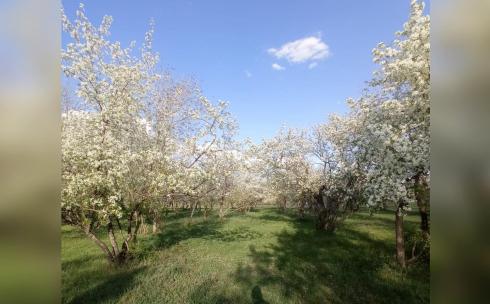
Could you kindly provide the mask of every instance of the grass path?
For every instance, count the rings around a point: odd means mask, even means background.
[[[190,226],[187,219],[175,214],[171,216],[161,234],[154,236],[142,236],[136,250],[139,258],[128,267],[119,269],[109,266],[98,248],[72,227],[62,226],[62,297],[64,303],[278,303],[428,303],[430,276],[428,266],[416,266],[403,273],[394,262],[394,223],[392,214],[378,214],[372,217],[363,212],[352,217],[333,235],[315,231],[312,219],[299,220],[293,215],[282,214],[272,209],[264,209],[244,215],[235,215],[221,222],[215,218],[208,219],[196,218]],[[407,216],[406,229],[412,232],[417,226],[417,216]]]

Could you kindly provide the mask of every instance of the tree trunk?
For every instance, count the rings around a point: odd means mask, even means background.
[[[305,216],[305,202],[306,201],[302,200],[299,205],[299,215],[302,220]]]
[[[192,220],[193,216],[193,215],[195,211],[197,204],[198,203],[194,203],[192,206],[192,209],[190,217]]]
[[[128,218],[128,222],[127,233],[128,235],[132,235],[132,223],[134,216],[135,211],[131,212]]]
[[[224,216],[224,196],[222,196],[220,202],[219,212],[219,216],[220,220],[223,220]]]
[[[108,229],[108,234],[113,253],[116,258],[119,254],[119,250],[116,239],[114,233],[112,221],[110,221],[107,227]]]
[[[141,229],[141,233],[145,235],[148,234],[148,225],[146,224],[145,217],[142,213],[139,218],[138,224],[137,227],[140,228],[135,231],[139,231],[139,229]]]
[[[396,211],[395,225],[396,237],[396,253],[397,261],[402,268],[406,267],[405,247],[404,240],[404,235],[403,220],[404,220],[401,208],[401,206],[399,206]]]
[[[96,235],[89,231],[89,229],[84,229],[84,233],[99,247],[101,248],[104,253],[105,253],[107,258],[110,263],[114,263],[115,261],[115,257],[112,253],[111,251],[105,243],[98,239]]]
[[[157,234],[159,232],[160,228],[160,215],[157,211],[154,215],[153,219],[152,228],[152,234]]]
[[[324,191],[326,187],[322,186],[317,194],[315,194],[314,198],[316,202],[316,211],[318,215],[317,222],[316,226],[317,230],[324,230],[331,233],[335,232],[336,226],[336,214],[333,210],[333,202],[327,201],[326,203],[324,197]]]
[[[420,227],[424,235],[426,236],[430,234],[429,222],[428,211],[428,200],[427,196],[428,186],[423,175],[418,173],[415,179],[415,195],[417,204],[419,211],[421,222]]]
[[[426,234],[430,234],[429,225],[428,214],[426,209],[425,206],[423,208],[419,207],[419,211],[421,219],[421,230]]]
[[[135,227],[130,237],[133,241],[135,244],[137,241],[137,236],[141,226],[141,224],[144,224],[143,219],[144,219],[142,213],[140,216],[139,212],[136,211],[135,214]],[[146,231],[143,232],[146,234]]]
[[[286,211],[287,202],[287,198],[285,196],[280,198],[279,199],[278,204],[281,212],[285,213]]]

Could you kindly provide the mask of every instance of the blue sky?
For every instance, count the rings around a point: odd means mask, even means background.
[[[111,37],[126,46],[131,40],[142,41],[151,17],[155,19],[154,49],[159,52],[162,66],[173,70],[178,77],[192,77],[197,80],[206,96],[213,101],[224,100],[229,101],[231,111],[240,124],[240,138],[250,137],[254,141],[273,136],[282,125],[294,127],[307,127],[326,120],[329,113],[341,113],[346,110],[344,100],[349,97],[358,97],[375,67],[371,58],[371,51],[378,42],[393,40],[395,31],[401,29],[409,14],[409,0],[344,0],[340,1],[324,0],[262,1],[258,0],[236,1],[217,0],[199,1],[109,1],[91,0],[84,1],[86,13],[93,23],[99,24],[103,15],[113,15],[114,21],[111,30]],[[63,3],[67,15],[72,19],[80,1],[65,1]],[[285,44],[309,37],[304,43]],[[310,69],[313,62],[317,65]]]

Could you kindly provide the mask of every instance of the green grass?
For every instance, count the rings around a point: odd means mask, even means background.
[[[394,215],[385,213],[372,216],[366,213],[360,213],[353,216],[333,235],[315,231],[313,219],[300,220],[293,214],[282,214],[272,209],[264,209],[242,215],[231,216],[222,222],[213,217],[206,221],[202,218],[195,218],[192,224],[177,214],[171,215],[160,235],[141,236],[136,251],[138,257],[126,267],[115,268],[109,265],[99,249],[75,229],[66,226],[62,227],[62,302],[67,303],[302,303],[428,303],[430,275],[427,265],[414,266],[404,271],[398,268],[394,260]],[[416,230],[419,217],[411,215],[406,218],[405,226],[408,233]]]

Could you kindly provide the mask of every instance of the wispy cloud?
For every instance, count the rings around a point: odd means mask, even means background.
[[[317,62],[313,62],[308,65],[308,69],[312,69],[316,67],[318,64]]]
[[[282,66],[277,63],[273,63],[272,66],[273,69],[278,71],[283,70],[285,70],[285,67]]]
[[[313,36],[309,36],[304,38],[289,42],[286,43],[279,48],[271,48],[267,50],[267,52],[278,59],[285,59],[291,63],[302,63],[311,62],[309,66],[310,70],[318,64],[317,61],[325,59],[330,56],[330,52],[329,47],[320,37]]]
[[[249,78],[251,78],[253,76],[251,72],[247,70],[244,71],[246,77]]]

